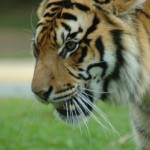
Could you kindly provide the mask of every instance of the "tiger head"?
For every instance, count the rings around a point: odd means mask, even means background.
[[[116,3],[121,0],[106,1],[102,0],[44,0],[41,4],[38,13],[40,19],[35,34],[33,44],[33,52],[36,59],[35,69],[32,84],[32,90],[41,102],[53,104],[59,116],[68,123],[73,124],[80,122],[85,118],[91,115],[91,113],[95,106],[95,100],[99,99],[114,102],[128,101],[129,98],[135,96],[132,94],[136,92],[139,76],[139,48],[136,36],[136,29],[132,27],[136,5],[143,2],[142,0],[132,0],[128,1],[124,0],[119,3]]]

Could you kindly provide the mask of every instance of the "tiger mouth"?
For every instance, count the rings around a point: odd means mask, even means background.
[[[61,119],[70,124],[74,124],[78,121],[79,124],[79,121],[80,120],[80,122],[84,120],[81,119],[78,119],[80,117],[85,118],[89,116],[90,116],[91,113],[93,109],[93,98],[92,100],[91,96],[87,96],[85,100],[85,97],[74,97],[70,99],[65,101],[66,102],[55,104],[54,106],[56,110],[57,113]]]
[[[56,108],[57,112],[64,116],[65,116],[69,115],[68,116],[74,115],[72,116],[78,116],[82,114],[86,116],[88,116],[90,112],[91,110],[92,112],[92,108],[91,105],[87,104],[86,103],[82,101],[83,102],[85,106],[81,106],[83,105],[81,104],[74,98],[74,99],[75,100],[71,99],[66,102],[64,102],[66,103],[57,107]],[[76,100],[76,104],[75,102]]]

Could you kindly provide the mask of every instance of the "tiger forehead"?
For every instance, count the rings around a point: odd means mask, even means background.
[[[79,0],[81,1],[77,0],[57,0],[59,1],[55,0],[49,0],[45,8],[43,8],[43,13],[40,19],[41,19],[38,25],[39,26],[46,23],[50,23],[56,18],[57,14],[61,14],[61,12],[65,9],[67,9],[67,11],[71,11],[69,10],[71,9],[77,8],[76,11],[81,11],[86,12],[90,10],[95,10],[95,6],[94,5],[95,3],[91,0]],[[63,17],[62,15],[61,17]]]
[[[87,9],[91,8],[92,10],[92,8],[95,3],[93,0],[48,0],[47,3],[46,9],[48,9],[54,4],[58,6],[58,5],[63,7],[70,8],[74,7],[75,6],[79,8],[80,6],[84,9],[85,8],[81,6],[86,6],[89,8]]]
[[[85,29],[90,22],[91,22],[93,18],[90,16],[93,15],[93,11],[89,10],[92,8],[90,8],[93,3],[91,1],[83,0],[80,1],[74,0],[71,1],[49,1],[46,7],[46,9],[44,13],[37,26],[35,37],[36,44],[38,45],[42,43],[48,39],[49,37],[49,39],[53,38],[54,40],[52,43],[56,42],[56,36],[59,36],[58,41],[59,45],[60,43],[62,44],[59,39],[62,36],[58,34],[61,32],[62,32],[63,28],[68,28],[64,23],[62,26],[62,22],[66,22],[68,21],[69,22],[69,29],[70,27],[72,30],[72,32],[79,30],[79,28],[81,29]],[[75,11],[77,13],[72,13]],[[53,31],[55,30],[56,32],[54,33]],[[74,9],[71,8],[74,7]],[[57,35],[54,34],[56,33]],[[71,22],[70,20],[71,18]]]

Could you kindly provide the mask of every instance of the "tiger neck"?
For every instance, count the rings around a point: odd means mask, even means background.
[[[144,109],[150,113],[150,109],[149,111],[148,109],[150,108],[150,89],[150,69],[149,65],[150,53],[150,9],[147,7],[150,6],[150,1],[148,0],[147,0],[145,4],[143,5],[143,9],[141,10],[142,9],[137,10],[137,16],[139,23],[138,28],[136,32],[137,34],[138,42],[140,45],[141,64],[141,72],[140,94],[142,99],[142,103],[143,107],[140,109],[144,110]]]
[[[137,10],[137,15],[139,19],[145,28],[146,31],[149,35],[150,37],[150,24],[149,26],[150,22],[150,14],[149,14],[143,10]]]

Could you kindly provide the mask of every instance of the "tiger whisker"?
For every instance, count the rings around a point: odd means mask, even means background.
[[[74,111],[71,111],[71,115],[73,128],[75,131],[75,118],[73,112]]]
[[[38,114],[41,108],[41,107],[40,103],[36,102],[35,101],[35,105],[37,105],[37,107],[35,107],[34,111],[33,111],[30,125],[30,128],[32,128],[32,126],[36,118],[36,117]],[[29,127],[28,128],[29,130]]]
[[[71,123],[71,114],[69,112],[69,107],[70,103],[68,103],[68,106],[66,102],[67,107],[67,111],[68,119],[67,120],[70,125]]]
[[[81,97],[81,101],[82,103],[84,108],[85,108],[88,113],[89,111],[89,113],[94,120],[102,127],[106,135],[106,130],[108,130],[108,129],[96,116],[92,113],[93,112],[89,110],[86,105],[82,102],[82,98]],[[90,104],[87,105],[92,106]]]
[[[81,88],[84,90],[90,91],[90,92],[102,94],[113,93],[115,91],[103,92],[97,91],[86,88]]]
[[[76,97],[78,100],[78,102],[80,98],[80,103],[85,109],[92,117],[96,122],[97,120],[97,123],[101,125],[103,128],[103,129],[107,129],[107,128],[103,123],[98,120],[98,119],[89,109],[83,102],[82,99],[84,98],[81,99],[80,95],[77,93],[78,97]],[[91,106],[90,103],[89,105]]]
[[[73,116],[72,111],[70,111],[70,121],[73,126],[73,130],[74,129]],[[69,108],[71,106],[71,102],[69,102]]]
[[[34,32],[35,28],[33,24],[33,16],[35,8],[34,6],[31,13],[30,21],[31,27]]]
[[[31,111],[32,113],[34,106],[35,108],[36,101],[34,101],[30,108],[25,120],[20,130],[18,135],[18,139],[20,139],[22,133],[29,118],[31,114]]]
[[[91,137],[89,129],[87,123],[87,119],[81,108],[79,106],[75,100],[73,100],[74,103],[76,107],[80,113],[81,114],[83,115],[83,121],[86,127],[89,138],[90,144],[91,147]],[[78,102],[80,103],[79,100]]]
[[[77,110],[75,108],[75,112],[77,123],[77,124],[79,128],[81,136],[82,136],[82,131],[80,122],[77,116]],[[74,100],[73,101],[74,103]],[[74,104],[75,106],[75,103]]]
[[[84,96],[87,95],[87,93],[84,93],[84,95],[81,93],[80,92],[81,98],[82,99],[83,99],[83,101],[87,103],[88,105],[92,105],[93,107],[93,108],[97,114],[103,118],[105,122],[109,125],[114,133],[118,135],[118,133],[111,123],[110,121],[104,112],[98,107],[88,99],[89,98]],[[83,97],[85,98],[84,100]]]
[[[27,35],[30,35],[32,33],[33,35],[33,31],[29,29],[25,28],[22,28],[23,31],[26,32]],[[31,41],[32,41],[32,40],[31,39]]]
[[[66,101],[65,105],[67,113],[67,117],[66,115],[67,119],[66,124],[69,119],[68,110],[68,106]]]
[[[88,98],[89,97],[93,98],[94,99],[98,99],[96,97],[87,93],[83,93],[87,95],[88,97],[85,97],[86,98],[90,99]],[[81,91],[78,91],[81,95],[82,93],[79,92]],[[85,95],[83,95],[83,96],[84,96]]]

